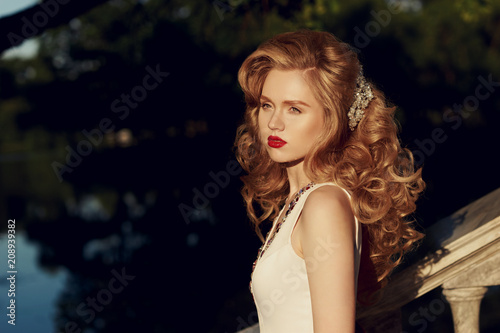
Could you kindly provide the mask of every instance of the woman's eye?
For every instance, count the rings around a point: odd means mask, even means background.
[[[301,109],[300,111],[299,109],[295,107],[291,107],[292,112],[295,113],[301,113]]]
[[[262,103],[261,106],[261,108],[266,109],[271,107],[270,104],[266,103]]]

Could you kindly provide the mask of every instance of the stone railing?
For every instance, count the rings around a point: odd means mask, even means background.
[[[358,311],[358,319],[364,327],[371,327],[370,332],[387,332],[394,331],[401,332],[401,326],[398,327],[397,312],[402,306],[440,286],[443,288],[443,293],[450,304],[454,320],[455,332],[460,333],[465,332],[470,333],[479,332],[479,306],[488,286],[500,285],[500,188],[464,207],[448,217],[435,224],[426,230],[426,240],[423,245],[430,249],[429,255],[401,272],[393,276],[384,293],[384,297],[376,306]]]
[[[500,188],[464,207],[448,217],[438,222],[426,230],[425,246],[429,251],[427,256],[413,265],[394,275],[385,290],[384,296],[375,306],[358,310],[357,319],[368,332],[402,332],[400,310],[402,306],[438,287],[442,287],[444,296],[450,304],[456,333],[479,333],[479,312],[480,304],[488,286],[500,285]],[[242,333],[259,333],[258,324],[239,332]]]

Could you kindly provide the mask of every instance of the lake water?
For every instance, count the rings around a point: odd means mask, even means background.
[[[0,332],[18,332],[29,333],[33,332],[48,333],[55,332],[54,319],[56,315],[56,304],[59,293],[63,290],[68,274],[63,267],[51,272],[41,268],[38,262],[38,246],[30,242],[23,232],[17,232],[16,237],[16,267],[17,271],[15,283],[15,302],[16,308],[15,327],[7,322],[11,319],[7,316],[10,299],[8,295],[9,286],[7,260],[7,238],[4,232],[0,237],[0,310]]]

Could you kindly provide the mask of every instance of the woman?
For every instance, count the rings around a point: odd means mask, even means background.
[[[238,160],[246,172],[242,193],[246,203],[248,215],[263,243],[253,268],[250,286],[257,308],[261,333],[354,332],[356,305],[372,302],[392,269],[400,263],[402,254],[423,236],[413,228],[406,217],[415,210],[415,201],[424,187],[420,170],[414,171],[412,153],[400,146],[394,117],[394,107],[388,107],[383,94],[364,78],[362,68],[354,51],[329,33],[304,30],[278,35],[264,43],[243,62],[238,77],[247,105],[244,124],[238,128],[236,143]],[[272,218],[274,222],[265,239],[262,234],[261,223]]]

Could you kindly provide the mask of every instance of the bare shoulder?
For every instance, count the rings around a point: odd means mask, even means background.
[[[349,197],[342,188],[334,185],[326,185],[312,191],[307,198],[297,224],[296,231],[292,236],[292,244],[297,254],[303,258],[313,256],[320,241],[323,244],[333,244],[337,250],[336,253],[340,253],[338,250],[341,246],[347,253],[352,252],[352,247],[354,239],[355,227],[355,219],[352,211]]]
[[[350,199],[343,189],[337,186],[323,186],[313,191],[308,197],[305,203],[302,211],[302,215],[300,219],[301,233],[311,234],[325,233],[332,232],[338,234],[352,234],[354,231],[354,215],[351,208]]]
[[[313,191],[308,197],[304,205],[303,214],[312,217],[319,215],[320,216],[325,214],[338,216],[341,215],[353,216],[349,197],[342,188],[334,185],[323,186]]]

